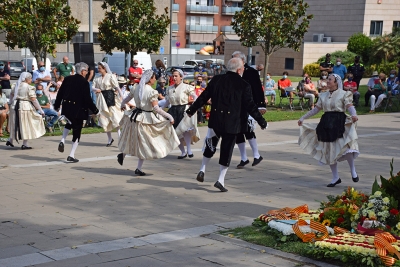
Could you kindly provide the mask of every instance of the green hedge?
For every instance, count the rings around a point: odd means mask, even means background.
[[[378,73],[384,73],[388,76],[391,70],[393,69],[397,70],[397,62],[389,62],[391,63],[387,63],[373,64],[367,67],[365,67],[366,71],[365,72],[364,77],[371,77],[373,71],[378,71]]]

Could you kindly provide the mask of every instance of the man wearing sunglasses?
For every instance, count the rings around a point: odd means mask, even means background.
[[[9,98],[10,96],[11,89],[10,80],[10,75],[9,70],[6,70],[5,68],[5,64],[4,62],[0,62],[0,83],[3,93],[5,93],[6,97]]]
[[[139,83],[142,76],[143,71],[141,67],[139,67],[138,60],[134,59],[136,60],[133,60],[133,67],[132,65],[129,69],[129,78],[130,80],[134,80],[135,83]]]
[[[46,68],[44,62],[40,61],[38,65],[38,70],[36,70],[33,72],[33,76],[32,81],[36,84],[34,85],[40,84],[44,87],[42,88],[47,88],[48,82],[52,81],[51,80],[51,75],[49,70],[46,70]],[[45,92],[46,95],[49,92]]]

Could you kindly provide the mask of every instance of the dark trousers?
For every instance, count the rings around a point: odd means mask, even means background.
[[[69,119],[71,123],[72,124],[68,123],[65,126],[66,129],[71,130],[72,128],[72,141],[75,142],[76,140],[80,141],[82,127],[83,125],[83,120],[81,119],[77,119],[73,118],[75,119]]]
[[[369,90],[368,90],[365,95],[365,106],[369,106],[368,105],[371,95],[373,95],[373,92]]]
[[[219,164],[224,166],[229,167],[233,151],[235,144],[236,138],[236,134],[234,134],[222,133],[222,134],[215,132],[216,136],[212,137],[211,140],[212,146],[214,149],[218,144],[219,140],[221,137],[220,155]],[[216,151],[216,148],[213,152],[206,142],[206,146],[204,151],[203,156],[207,158],[212,158]]]
[[[253,131],[249,131],[245,133],[241,133],[237,134],[236,139],[236,144],[245,143],[245,139],[248,140],[255,138],[256,138],[255,133]]]
[[[355,77],[354,76],[353,81],[356,82],[357,86],[357,91],[359,89],[359,85],[362,78],[363,77]]]

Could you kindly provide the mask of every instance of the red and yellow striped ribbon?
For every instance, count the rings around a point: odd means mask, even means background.
[[[301,219],[299,219],[292,227],[296,235],[304,242],[311,242],[320,241],[328,237],[330,235],[329,234],[325,226],[317,222],[311,220],[310,223],[310,228],[319,232],[323,233],[323,235],[319,237],[317,237],[315,233],[309,233],[305,234],[301,231],[299,226],[304,226],[309,224],[305,221]]]
[[[349,230],[336,226],[332,229],[334,229],[334,233],[337,235],[338,234],[342,234],[350,232]]]
[[[309,212],[308,205],[304,204],[306,205],[299,206],[293,209],[288,207],[283,208],[278,210],[271,210],[269,211],[265,214],[260,215],[258,218],[263,221],[267,222],[273,219],[280,219],[282,220],[297,219],[300,213],[307,213]]]
[[[388,252],[396,255],[399,260],[400,258],[400,253],[390,244],[397,241],[391,234],[387,232],[382,232],[384,233],[379,233],[375,234],[374,244],[376,248],[377,253],[386,266],[392,266],[396,261],[395,257],[387,256]]]

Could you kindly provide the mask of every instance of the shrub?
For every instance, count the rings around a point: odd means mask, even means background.
[[[362,33],[357,33],[355,34],[354,34],[349,38],[348,43],[347,49],[352,52],[356,54],[361,56],[362,60],[362,62],[366,63],[369,62],[369,56],[371,52],[372,42],[371,38]]]
[[[383,62],[379,64],[373,64],[369,66],[365,67],[366,70],[364,74],[364,77],[371,77],[373,71],[378,71],[378,73],[385,73],[386,75],[390,75],[389,74],[392,69],[396,69],[397,71],[397,62],[394,62],[386,63]]]
[[[337,58],[341,58],[342,62],[343,65],[348,66],[354,62],[354,58],[356,55],[356,54],[350,51],[347,50],[343,51],[339,50],[332,53],[331,54],[331,60],[335,65],[336,59]],[[326,55],[322,56],[318,59],[318,62],[321,62],[325,60],[325,56]]]
[[[320,76],[319,63],[312,63],[304,66],[303,72],[308,74],[312,77],[318,77]]]

